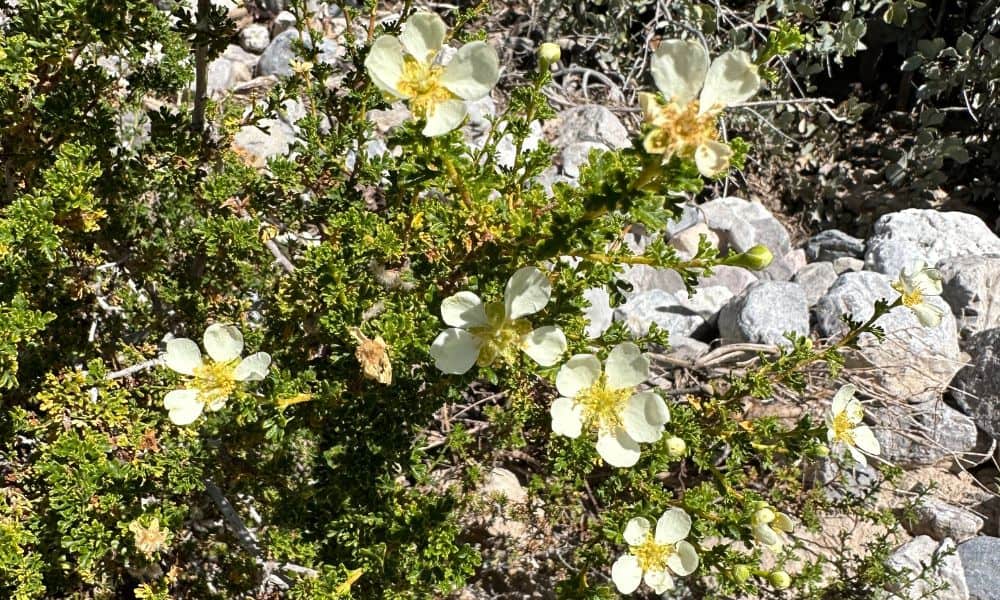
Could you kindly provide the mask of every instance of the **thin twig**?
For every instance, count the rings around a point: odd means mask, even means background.
[[[106,374],[105,379],[108,380],[114,380],[131,376],[135,373],[163,364],[164,364],[161,358],[154,358],[121,370],[116,371]]]

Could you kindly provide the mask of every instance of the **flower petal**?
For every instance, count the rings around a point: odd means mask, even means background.
[[[705,79],[705,83],[701,93],[699,109],[701,114],[711,111],[716,111],[746,100],[758,92],[760,85],[760,77],[757,69],[746,52],[738,50],[733,50],[716,57],[709,68]]]
[[[923,302],[914,306],[910,307],[916,316],[919,322],[925,327],[936,327],[941,323],[944,312],[942,308],[928,302]]]
[[[848,450],[855,462],[862,466],[867,466],[867,460],[864,454],[859,449],[854,446],[847,446]]]
[[[194,369],[203,364],[200,350],[195,342],[186,338],[174,338],[166,342],[166,350],[163,356],[163,359],[167,367],[176,372],[186,375],[194,375]]]
[[[243,349],[243,337],[238,328],[232,325],[218,324],[209,325],[204,334],[203,344],[208,354],[214,361],[223,363],[232,361],[239,357]]]
[[[551,426],[554,433],[575,439],[581,434],[583,421],[583,416],[582,407],[569,398],[559,397],[554,400],[550,408],[550,413],[552,420]]]
[[[858,448],[866,453],[870,455],[879,455],[881,451],[880,445],[877,439],[874,435],[870,427],[866,425],[861,425],[852,429],[852,436]]]
[[[658,520],[655,535],[655,541],[660,544],[672,544],[684,539],[689,534],[691,527],[691,518],[684,510],[678,507],[674,507],[665,511]]]
[[[422,134],[427,137],[434,137],[448,133],[458,127],[464,119],[467,113],[467,108],[465,102],[461,100],[452,99],[436,103],[430,106],[429,113]]]
[[[778,512],[772,525],[772,526],[782,531],[791,532],[795,529],[795,524],[793,520],[785,514]]]
[[[611,577],[618,591],[623,594],[629,594],[635,591],[639,586],[642,580],[643,572],[639,565],[638,559],[630,554],[626,554],[618,558],[612,566],[611,573]]]
[[[169,392],[164,398],[164,406],[169,412],[169,417],[172,422],[177,425],[188,425],[194,422],[201,414],[203,410],[203,404],[198,398],[198,390],[180,389]]]
[[[844,408],[844,413],[849,423],[853,424],[857,424],[862,422],[864,415],[864,411],[863,406],[859,400],[853,398],[849,400]]]
[[[846,384],[839,389],[832,400],[831,407],[831,414],[836,415],[844,411],[849,401],[852,399],[856,392],[856,387],[852,384]]]
[[[651,60],[651,72],[657,87],[668,102],[673,101],[681,105],[685,105],[695,98],[704,83],[709,66],[709,56],[707,50],[697,41],[673,39],[661,42]]]
[[[397,87],[402,76],[404,63],[403,54],[403,48],[399,40],[393,36],[381,36],[373,43],[365,60],[365,66],[369,76],[378,88],[398,98],[404,97]]]
[[[488,321],[485,310],[485,305],[477,295],[469,291],[461,291],[443,300],[441,306],[441,314],[445,323],[451,327],[468,328],[479,327],[487,325]]]
[[[639,546],[644,542],[652,527],[649,521],[643,517],[636,517],[629,520],[624,530],[623,535],[625,542],[631,546]]]
[[[464,374],[476,363],[482,343],[482,339],[465,330],[456,328],[450,328],[441,332],[431,345],[430,354],[435,361],[435,366],[444,373],[453,374]]]
[[[674,584],[672,578],[667,570],[660,569],[647,571],[644,576],[645,583],[657,594],[663,594],[667,591],[674,588]]]
[[[589,354],[578,354],[571,357],[559,370],[556,377],[556,387],[560,394],[568,398],[574,398],[582,391],[590,387],[599,380],[601,373],[601,365],[596,356]]]
[[[430,12],[416,12],[408,18],[398,39],[407,53],[422,63],[430,63],[441,48],[447,31],[447,26],[438,14]]]
[[[681,541],[676,544],[676,553],[667,558],[667,566],[675,573],[680,576],[684,576],[688,575],[696,570],[699,563],[699,559],[695,548],[688,541]]]
[[[599,455],[610,465],[616,467],[630,467],[637,463],[640,456],[640,449],[638,443],[631,439],[623,429],[619,428],[612,433],[604,432],[599,433],[595,447]]]
[[[641,443],[653,443],[661,438],[663,430],[663,425],[668,419],[666,406],[657,394],[648,391],[634,394],[627,401],[621,416],[623,425],[629,436],[634,440]]]
[[[645,122],[650,123],[654,121],[660,114],[661,105],[655,94],[644,92],[640,92],[638,96],[640,107]]]
[[[642,353],[637,345],[631,342],[623,342],[614,347],[609,354],[605,368],[608,386],[612,389],[626,389],[634,387],[647,379],[649,375],[649,359]]]
[[[505,291],[505,312],[508,319],[515,319],[538,312],[548,303],[551,295],[551,285],[546,275],[536,267],[523,267],[515,272],[508,281]]]
[[[271,363],[271,359],[270,355],[264,352],[258,352],[243,359],[236,368],[233,373],[233,378],[237,381],[259,381],[264,379],[268,373],[269,367]]]
[[[548,367],[556,364],[567,349],[567,340],[562,330],[554,326],[545,326],[533,330],[522,339],[521,346],[523,351],[531,358],[541,366]]]
[[[728,170],[731,158],[733,153],[731,149],[727,144],[717,141],[709,140],[700,145],[696,148],[694,157],[696,166],[701,174],[706,177],[712,178]]]
[[[466,44],[460,49],[445,68],[439,80],[442,85],[457,96],[466,100],[479,100],[488,95],[499,79],[499,70],[497,53],[493,48],[484,42],[479,41]]]

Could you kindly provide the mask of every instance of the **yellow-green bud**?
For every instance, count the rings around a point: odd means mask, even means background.
[[[752,270],[762,270],[769,266],[773,260],[773,255],[767,247],[762,245],[755,245],[745,252],[727,257],[723,262],[725,265],[741,267]]]
[[[668,454],[671,458],[678,458],[684,456],[686,452],[686,442],[682,439],[678,437],[672,437],[666,440],[666,446]]]
[[[732,570],[732,576],[737,582],[742,583],[746,581],[750,578],[751,574],[750,568],[746,565],[736,565]]]
[[[781,590],[787,589],[791,584],[791,577],[787,572],[780,570],[770,573],[768,578],[771,585],[775,588]]]
[[[546,42],[540,45],[538,52],[539,60],[542,69],[546,69],[551,65],[558,62],[561,57],[561,49],[558,44],[550,42]]]
[[[815,454],[819,457],[825,457],[829,456],[830,450],[828,446],[824,444],[818,444],[815,448]]]

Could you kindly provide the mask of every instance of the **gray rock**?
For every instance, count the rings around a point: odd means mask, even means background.
[[[866,268],[895,277],[903,269],[921,261],[933,266],[948,258],[970,255],[1000,254],[1000,238],[993,234],[983,221],[974,215],[958,212],[940,212],[930,209],[907,209],[902,211],[885,215],[877,221],[867,245]]]
[[[801,286],[805,293],[808,305],[812,307],[825,295],[837,278],[837,274],[831,262],[812,262],[797,272],[793,280]]]
[[[619,149],[628,147],[632,145],[631,137],[628,131],[617,117],[608,109],[599,105],[584,105],[563,111],[559,116],[558,129],[560,133],[554,144],[559,148],[565,148],[572,144],[579,142],[596,142],[613,149]]]
[[[272,75],[280,77],[287,77],[292,74],[291,61],[296,58],[293,42],[301,37],[296,29],[289,29],[274,38],[261,55],[257,71],[257,75]],[[305,40],[310,39],[306,36]]]
[[[841,257],[863,258],[865,250],[865,241],[835,229],[820,232],[809,239],[804,248],[807,257],[810,262],[823,261],[832,261]]]
[[[634,336],[646,335],[652,323],[656,323],[659,328],[669,331],[670,337],[679,336],[691,337],[700,329],[707,326],[706,320],[694,309],[682,302],[681,297],[687,298],[684,292],[674,293],[659,289],[652,289],[635,295],[615,310],[615,319],[624,322]]]
[[[890,393],[914,403],[938,400],[960,365],[960,353],[955,318],[946,310],[940,325],[932,328],[922,327],[912,311],[900,306],[881,318],[876,324],[885,331],[886,339],[880,344],[870,334],[864,334],[860,341],[860,365],[871,366],[874,380]],[[875,302],[881,298],[891,302],[899,295],[891,288],[891,280],[885,275],[868,271],[845,273],[839,276],[830,289],[819,301],[814,308],[819,333],[825,337],[842,335],[847,327],[841,320],[841,314],[849,314],[856,320],[867,320],[873,314]],[[947,308],[944,302],[937,297],[932,297],[929,301]]]
[[[262,24],[254,23],[246,27],[240,31],[239,36],[240,46],[247,51],[256,54],[261,54],[267,49],[271,39],[268,27]]]
[[[931,497],[924,497],[920,504],[915,507],[913,520],[905,519],[903,524],[912,535],[927,535],[938,541],[950,538],[958,543],[962,543],[978,534],[984,526],[984,520],[974,513],[963,508],[955,506]]]
[[[622,294],[628,299],[642,292],[657,289],[672,292],[679,292],[686,290],[683,281],[676,271],[669,269],[656,268],[646,265],[637,264],[624,267],[618,279],[628,285],[621,288]],[[630,286],[631,290],[626,288]]]
[[[709,344],[689,337],[677,336],[679,337],[670,339],[670,346],[666,354],[670,357],[681,360],[693,361],[708,353],[712,347]]]
[[[247,67],[248,71],[252,73],[255,69],[261,57],[257,54],[254,54],[245,50],[238,45],[230,44],[223,53],[222,57],[234,62],[241,63]]]
[[[789,341],[784,336],[785,331],[805,335],[809,334],[809,313],[804,290],[797,284],[789,282],[761,281],[751,285],[739,296],[733,298],[721,311],[718,322],[721,337],[725,340],[743,342],[788,345]]]
[[[583,291],[583,296],[590,304],[583,312],[584,317],[588,323],[585,329],[585,333],[588,339],[594,339],[599,337],[609,328],[612,323],[613,317],[613,311],[610,305],[610,297],[608,291],[603,288],[591,288]]]
[[[270,29],[271,37],[276,36],[293,27],[296,25],[296,19],[294,14],[286,10],[283,10],[277,14],[271,23]]]
[[[833,260],[832,264],[838,275],[847,272],[856,272],[864,270],[864,261],[860,259],[851,257],[842,257]]]
[[[1000,327],[1000,256],[965,256],[945,259],[937,265],[943,280],[943,291],[942,296],[950,306],[954,315],[959,319],[961,333],[966,336],[988,329]]]
[[[727,288],[733,296],[741,294],[746,288],[758,281],[757,277],[750,271],[742,268],[723,265],[713,268],[713,275],[708,277],[704,277],[699,280],[699,287],[706,287],[721,286]]]
[[[826,497],[833,501],[841,500],[845,498],[861,496],[874,486],[879,479],[878,471],[870,464],[859,464],[851,461],[840,461],[829,458],[821,458],[816,461],[808,464],[804,473],[806,482],[812,487],[822,489]],[[851,463],[845,466],[844,462]]]
[[[1000,600],[1000,554],[1000,538],[980,536],[959,545],[958,551],[968,588],[970,600]]]
[[[249,81],[251,77],[250,71],[244,64],[231,61],[225,58],[218,58],[209,63],[207,71],[207,91],[210,97],[218,97],[233,89],[242,83]]]
[[[977,445],[977,432],[975,423],[967,416],[945,404],[942,400],[930,400],[917,404],[898,403],[886,405],[877,405],[870,408],[869,415],[878,426],[873,430],[881,446],[881,455],[885,460],[905,468],[930,465],[950,456],[962,456]]]
[[[687,228],[704,221],[702,213],[697,205],[690,203],[684,203],[678,207],[679,214],[677,218],[667,223],[664,235],[668,238]]]
[[[266,132],[258,126],[244,126],[234,135],[233,146],[234,150],[243,156],[245,161],[252,166],[259,168],[266,166],[267,160],[272,157],[280,155],[288,155],[291,144],[295,141],[295,133],[293,128],[283,120],[277,119],[262,119],[260,125],[268,130]]]
[[[958,406],[975,421],[976,425],[993,438],[1000,440],[1000,328],[994,328],[977,333],[970,338],[967,348],[973,359],[971,363],[960,370],[951,383],[953,397]]]
[[[783,257],[791,250],[790,239],[787,230],[763,205],[733,197],[724,197],[699,205],[708,225],[720,238],[721,251],[743,252],[758,244],[766,245],[775,257]]]
[[[806,263],[804,251],[800,249],[794,249],[782,256],[774,258],[769,266],[758,273],[761,280],[786,281],[793,279],[795,275]]]
[[[597,150],[601,152],[605,152],[609,150],[608,146],[599,142],[585,141],[571,143],[562,150],[561,155],[562,170],[565,175],[572,178],[578,178],[580,174],[580,168],[588,163],[590,159],[590,154],[592,150]]]
[[[677,250],[679,255],[686,260],[693,258],[696,254],[700,244],[701,237],[704,236],[709,243],[718,248],[719,238],[705,223],[697,223],[671,236],[668,243]]]
[[[887,559],[887,565],[894,569],[908,572],[908,576],[902,577],[907,583],[903,586],[897,586],[891,590],[904,599],[913,600],[933,598],[937,600],[969,600],[970,596],[962,561],[955,551],[955,543],[949,539],[944,539],[940,544],[928,536],[919,536],[904,544]],[[921,574],[925,568],[929,570],[927,579],[910,580]],[[936,557],[938,561],[936,568],[930,569]],[[934,591],[941,584],[946,584],[944,589]]]

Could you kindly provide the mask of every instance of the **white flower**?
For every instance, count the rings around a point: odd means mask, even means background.
[[[612,579],[620,593],[629,594],[635,591],[643,580],[657,594],[662,594],[674,587],[671,572],[679,576],[686,576],[698,568],[699,559],[694,547],[685,540],[691,530],[691,518],[682,508],[671,508],[663,513],[656,525],[655,534],[651,531],[650,521],[641,517],[631,519],[626,526],[623,537],[630,547],[628,553],[618,558],[611,568]]]
[[[439,63],[447,28],[443,20],[435,13],[417,12],[408,18],[399,37],[385,35],[375,40],[365,61],[365,66],[372,81],[390,98],[407,100],[414,117],[425,120],[424,135],[430,137],[444,134],[458,127],[467,115],[466,100],[478,100],[488,95],[500,76],[496,51],[484,42],[471,42],[461,47],[446,66]]]
[[[913,311],[922,325],[926,327],[935,327],[939,325],[942,319],[944,312],[942,308],[927,301],[927,296],[939,296],[942,292],[942,278],[940,272],[935,269],[927,267],[925,263],[918,262],[910,270],[903,268],[898,280],[893,283],[892,287],[901,294],[900,303]]]
[[[708,51],[698,42],[675,39],[662,41],[652,59],[651,69],[654,80],[666,103],[662,103],[651,93],[640,94],[640,102],[646,121],[653,126],[644,139],[644,147],[650,154],[662,154],[664,162],[675,156],[694,160],[700,172],[708,178],[727,170],[732,152],[728,145],[720,141],[717,125],[718,115],[727,107],[746,100],[758,91],[760,80],[757,69],[746,52],[735,50],[719,55],[710,65]]]
[[[794,523],[788,516],[783,513],[776,511],[765,505],[757,509],[751,518],[752,533],[757,542],[769,548],[776,553],[781,551],[784,544],[788,543],[788,538],[786,534],[792,532],[794,528]]]
[[[267,374],[272,359],[266,352],[258,352],[239,361],[243,348],[243,338],[238,328],[232,325],[213,324],[206,329],[203,338],[203,345],[211,360],[204,361],[196,343],[188,338],[176,338],[168,341],[163,359],[167,367],[181,374],[193,377],[185,388],[169,392],[164,399],[164,407],[168,410],[171,421],[178,425],[187,425],[195,421],[204,410],[217,411],[224,407],[229,395],[237,388],[239,382],[261,381]]]
[[[876,456],[880,454],[880,446],[872,431],[868,426],[861,424],[863,419],[863,409],[861,403],[853,397],[856,391],[855,386],[849,384],[842,387],[834,396],[831,407],[825,419],[828,430],[827,434],[829,443],[833,445],[843,445],[849,450],[854,460],[863,465],[867,463],[864,453]]]
[[[572,438],[578,437],[584,429],[597,435],[596,450],[609,465],[628,468],[637,462],[640,454],[639,443],[650,443],[658,441],[670,417],[665,403],[659,395],[650,391],[636,392],[636,386],[646,380],[649,374],[649,361],[634,343],[624,342],[611,349],[603,373],[601,364],[596,356],[589,354],[574,355],[559,370],[555,384],[561,396],[554,401],[550,409],[553,432]]]
[[[447,298],[442,302],[441,312],[444,322],[451,327],[441,332],[431,345],[430,353],[438,369],[448,374],[464,374],[476,364],[490,366],[499,358],[508,363],[515,361],[521,350],[541,366],[555,365],[567,349],[567,341],[562,331],[554,326],[545,326],[534,329],[524,317],[541,311],[548,302],[551,294],[551,286],[545,274],[533,267],[524,267],[515,272],[506,285],[504,303],[485,303],[475,294],[465,290]]]
[[[148,67],[158,65],[165,58],[162,43],[157,41],[144,43],[142,47],[145,52],[145,54],[141,60],[141,64]]]

